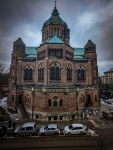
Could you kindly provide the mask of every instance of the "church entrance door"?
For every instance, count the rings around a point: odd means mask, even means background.
[[[18,98],[18,104],[22,104],[22,95],[19,95]]]

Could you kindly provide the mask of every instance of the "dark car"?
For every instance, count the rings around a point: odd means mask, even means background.
[[[0,126],[0,137],[3,137],[7,135],[7,128],[4,126]]]

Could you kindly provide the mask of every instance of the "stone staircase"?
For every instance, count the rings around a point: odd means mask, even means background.
[[[24,118],[30,119],[29,118],[29,117],[28,113],[25,108],[21,103],[20,105],[19,103],[18,108],[23,117]]]

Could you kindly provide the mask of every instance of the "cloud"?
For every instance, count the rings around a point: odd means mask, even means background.
[[[99,69],[100,74],[107,69],[113,68],[113,41],[112,43],[113,35],[113,0],[69,0],[71,1],[65,0],[57,0],[57,7],[61,18],[65,21],[70,29],[70,40],[71,46],[76,47],[83,47],[87,42],[89,38],[96,44],[97,48],[97,54]],[[38,46],[41,42],[41,30],[44,22],[50,17],[54,7],[54,1],[52,0],[0,0],[0,61],[8,62],[6,63],[10,64],[11,60],[11,54],[14,41],[19,37],[21,37],[27,46]]]

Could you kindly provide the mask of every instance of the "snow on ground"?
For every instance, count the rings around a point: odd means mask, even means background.
[[[0,106],[4,108],[6,111],[7,108],[7,104],[8,100],[7,102],[7,97],[2,97],[4,98],[0,99]]]
[[[4,98],[0,99],[0,106],[2,107],[6,110],[7,110],[7,106],[8,100],[7,102],[7,97],[2,97]],[[22,115],[18,114],[19,113],[13,114],[12,114],[9,112],[8,112],[10,116],[11,119],[14,120],[21,120],[22,119]]]
[[[88,128],[87,135],[92,136],[98,136],[98,134],[95,134],[97,133],[93,130],[89,129]]]

